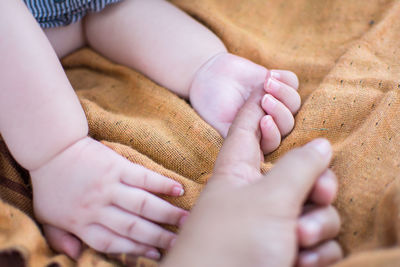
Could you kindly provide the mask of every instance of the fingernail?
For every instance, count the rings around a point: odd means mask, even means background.
[[[275,79],[278,79],[282,76],[276,71],[272,70],[271,73],[271,77]]]
[[[267,94],[263,97],[262,101],[262,105],[267,107],[271,109],[273,109],[277,104],[277,100],[275,98],[268,94]]]
[[[179,221],[179,223],[178,223],[180,227],[184,224],[187,219],[188,215],[184,215],[184,217],[183,215]]]
[[[314,149],[315,150],[323,156],[326,157],[326,156],[330,156],[331,152],[331,147],[329,141],[328,141],[325,139],[320,138],[310,142],[307,144],[305,145]]]
[[[175,186],[172,191],[173,195],[178,196],[182,196],[184,193],[184,189],[183,189],[179,186]]]
[[[156,259],[156,260],[160,258],[160,253],[157,251],[151,250],[149,251],[144,255],[148,258],[152,259]]]
[[[319,257],[317,253],[313,252],[308,252],[310,253],[305,253],[302,255],[301,262],[302,264],[300,265],[309,266],[317,266],[319,259]]]
[[[268,81],[266,91],[269,92],[275,92],[280,91],[278,90],[282,87],[281,86],[277,80],[270,78]]]
[[[334,179],[334,175],[332,178],[332,174],[328,173],[330,172],[326,172],[322,174],[322,175],[319,179],[319,183],[321,183],[323,187],[327,189],[336,188],[336,184]]]
[[[175,238],[171,240],[169,245],[169,249],[170,249],[174,246],[176,242],[176,238]]]
[[[271,128],[272,126],[272,117],[269,115],[265,115],[267,116],[264,116],[262,120],[263,120],[262,122],[265,128]]]
[[[312,237],[311,239],[313,240],[309,240],[310,242],[315,240],[313,239],[317,239],[320,231],[320,226],[315,220],[308,218],[301,218],[300,220],[300,224],[303,230],[303,231],[307,232],[307,236],[311,236]]]

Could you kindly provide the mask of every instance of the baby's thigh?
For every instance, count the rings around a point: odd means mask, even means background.
[[[84,46],[86,42],[85,41],[84,33],[82,24],[82,20],[78,21],[78,22],[64,26],[57,27],[44,29],[44,31],[51,44],[56,52],[58,57],[61,58],[74,51]]]

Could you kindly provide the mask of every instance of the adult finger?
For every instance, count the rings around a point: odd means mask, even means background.
[[[333,172],[332,170],[328,169],[318,178],[310,194],[309,200],[311,201],[315,204],[322,205],[327,205],[331,204],[334,200],[336,196],[338,187],[338,182],[336,176]]]
[[[214,170],[214,174],[223,173],[228,173],[233,175],[214,175],[214,178],[225,179],[233,179],[232,183],[242,183],[244,178],[250,173],[255,172],[259,172],[261,158],[260,157],[260,134],[259,123],[261,119],[265,114],[260,105],[261,99],[264,93],[261,88],[253,91],[249,98],[238,113],[230,128],[228,135],[218,156]]]
[[[336,262],[337,262],[343,258],[343,253],[341,248],[339,244],[335,241],[329,241],[313,249],[308,250],[300,252],[297,262],[297,267],[321,267],[328,266]]]
[[[323,206],[315,209],[301,216],[299,220],[297,229],[298,233],[299,243],[301,247],[311,247],[316,245],[321,242],[335,237],[339,233],[340,227],[340,218],[338,213],[334,207],[330,206]]]
[[[112,203],[117,206],[143,218],[160,223],[163,223],[173,225],[179,225],[182,218],[188,215],[188,212],[180,208],[176,207],[164,200],[150,193],[140,189],[126,186],[124,185],[117,185],[112,193]]]
[[[159,193],[174,196],[182,196],[184,193],[184,191],[181,184],[171,179],[161,175],[153,171],[149,170],[142,166],[129,162],[126,167],[122,174],[122,182],[135,187],[141,188],[154,193]]]
[[[317,179],[328,167],[332,154],[330,143],[325,139],[317,139],[300,148],[293,149],[280,159],[265,177],[255,184],[251,185],[253,191],[262,191],[253,193],[266,198],[269,202],[272,197],[278,200],[276,204],[282,207],[280,210],[287,215],[298,216],[302,206],[306,198],[309,194]],[[275,188],[269,191],[268,197],[265,193],[266,189]]]
[[[109,206],[103,210],[98,222],[122,236],[147,245],[160,248],[167,249],[171,246],[176,237],[174,233],[170,232],[159,226],[138,216],[136,216],[117,208],[112,206]]]

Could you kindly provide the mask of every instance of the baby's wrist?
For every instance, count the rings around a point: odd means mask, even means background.
[[[205,61],[195,73],[189,87],[188,92],[189,99],[191,99],[192,95],[192,90],[193,84],[197,81],[199,76],[202,76],[204,72],[210,71],[212,66],[221,58],[225,56],[230,55],[230,53],[226,51],[222,51],[215,54]]]
[[[31,173],[38,172],[40,172],[40,170],[45,168],[50,165],[59,158],[69,151],[81,146],[81,147],[88,143],[92,141],[92,140],[89,136],[85,136],[81,138],[74,141],[62,150],[48,159],[48,160],[42,163],[34,169],[28,171]],[[34,177],[31,174],[32,178]]]

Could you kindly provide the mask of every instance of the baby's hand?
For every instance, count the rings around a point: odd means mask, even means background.
[[[264,110],[268,115],[261,120],[260,125],[262,135],[261,146],[264,153],[269,153],[276,149],[279,145],[281,140],[281,136],[285,136],[293,129],[294,123],[293,115],[300,109],[301,99],[297,92],[298,86],[298,78],[293,72],[281,70],[269,70],[246,59],[228,53],[224,53],[216,56],[208,62],[197,72],[190,89],[190,100],[193,107],[206,121],[219,131],[222,136],[226,137],[230,126],[238,111],[246,101],[253,89],[264,87],[267,94],[264,97],[261,104]]]
[[[132,163],[97,141],[86,137],[68,148],[40,168],[31,172],[32,183],[34,196],[34,209],[37,219],[42,223],[52,225],[74,234],[91,247],[99,251],[109,253],[127,253],[146,256],[157,259],[159,254],[156,248],[168,249],[175,240],[176,235],[160,227],[157,223],[179,225],[189,213],[172,205],[149,192],[178,196],[183,193],[182,186],[177,182],[149,170],[139,165]]]

